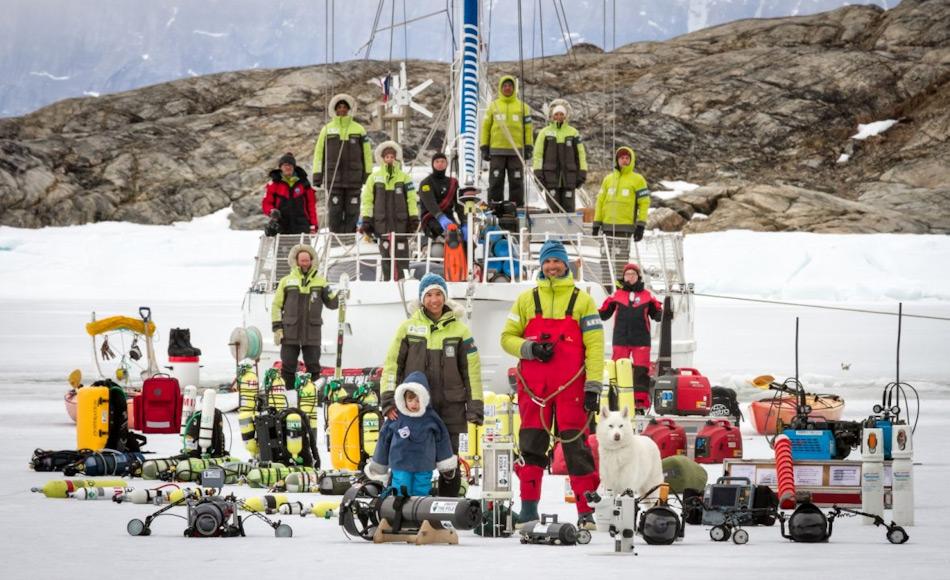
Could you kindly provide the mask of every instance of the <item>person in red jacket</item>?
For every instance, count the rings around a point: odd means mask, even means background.
[[[318,223],[315,192],[307,178],[306,172],[297,165],[293,154],[288,152],[278,159],[278,169],[272,170],[269,175],[271,181],[267,185],[262,204],[263,213],[269,217],[270,221],[265,229],[266,235],[314,233],[318,230]]]
[[[632,358],[635,366],[649,367],[651,343],[650,318],[658,322],[662,315],[662,303],[644,286],[639,265],[629,262],[623,269],[622,277],[618,282],[619,288],[607,298],[599,310],[600,318],[605,321],[615,315],[612,345],[612,359]]]

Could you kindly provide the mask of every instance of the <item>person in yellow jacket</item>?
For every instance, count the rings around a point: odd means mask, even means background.
[[[589,294],[577,288],[568,266],[568,257],[562,242],[550,240],[543,244],[540,254],[541,270],[536,288],[522,293],[513,306],[502,331],[501,344],[506,352],[520,359],[517,368],[517,396],[522,423],[519,435],[521,459],[514,467],[520,481],[521,512],[518,519],[522,522],[537,519],[543,474],[547,466],[550,437],[556,423],[569,474],[570,484],[577,500],[578,527],[594,529],[593,510],[586,500],[585,492],[597,490],[599,479],[586,435],[590,414],[599,411],[604,351],[603,327],[595,302]]]
[[[480,358],[470,330],[460,318],[461,308],[447,298],[447,284],[441,276],[430,272],[421,279],[419,287],[419,307],[415,309],[411,317],[400,325],[388,351],[381,378],[381,405],[384,416],[391,420],[396,418],[395,389],[412,371],[424,372],[430,386],[431,404],[448,428],[453,452],[458,455],[460,433],[467,432],[467,423],[482,424],[484,420]],[[456,473],[451,479],[440,474],[439,496],[458,497],[461,481]]]
[[[312,170],[314,188],[324,187],[328,197],[328,221],[330,231],[334,233],[355,233],[359,214],[359,204],[360,188],[373,168],[372,150],[365,129],[353,119],[356,109],[356,100],[348,94],[338,94],[331,98],[328,109],[334,112],[332,119],[322,128],[315,145]]]
[[[522,154],[525,160],[532,158],[533,136],[532,112],[530,107],[517,97],[517,81],[514,76],[505,75],[499,79],[499,95],[486,109],[481,127],[480,142],[483,160],[489,162],[489,184],[488,193],[490,202],[500,202],[504,200],[504,189],[506,174],[508,179],[509,199],[519,207],[524,207],[523,173],[525,168],[517,155]]]
[[[402,169],[402,149],[395,141],[386,141],[377,146],[375,153],[376,160],[379,165],[368,177],[362,190],[360,232],[378,237],[385,280],[398,279],[408,265],[409,240],[407,235],[388,236],[390,234],[406,234],[415,232],[419,226],[419,214],[417,194],[410,175]],[[392,273],[393,257],[395,261],[396,271]]]
[[[644,177],[634,171],[636,156],[631,147],[621,146],[617,151],[615,157],[615,169],[603,179],[597,199],[592,233],[596,236],[602,231],[608,235],[628,238],[632,234],[637,242],[642,239],[651,202],[650,191]]]
[[[588,168],[585,148],[580,135],[576,128],[568,124],[570,109],[569,103],[562,99],[554,99],[549,109],[549,124],[539,131],[535,141],[533,156],[533,169],[535,175],[546,190],[546,201],[552,212],[562,212],[573,213],[575,209],[575,199],[574,190],[585,183]]]
[[[322,318],[323,307],[335,309],[339,306],[339,292],[331,292],[327,280],[317,273],[316,253],[312,247],[306,244],[298,244],[292,248],[288,255],[288,263],[291,267],[291,272],[280,280],[271,307],[274,344],[280,346],[281,366],[281,376],[289,389],[294,385],[298,357],[302,354],[307,371],[313,377],[320,377],[320,365]]]

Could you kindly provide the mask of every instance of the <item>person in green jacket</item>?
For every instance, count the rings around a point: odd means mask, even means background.
[[[603,179],[597,199],[592,233],[596,236],[602,231],[607,235],[628,238],[632,234],[635,241],[639,242],[643,236],[651,201],[650,192],[645,179],[641,174],[634,172],[636,156],[631,147],[623,146],[617,149],[615,157],[615,169]]]
[[[519,411],[522,420],[519,438],[521,457],[514,469],[520,481],[521,522],[537,519],[542,479],[548,464],[548,451],[555,424],[563,449],[571,487],[577,499],[578,526],[587,529],[594,528],[593,509],[586,500],[585,492],[597,490],[599,479],[585,432],[592,414],[599,410],[604,360],[604,335],[602,323],[594,299],[576,286],[568,265],[569,258],[561,241],[549,240],[542,245],[539,257],[541,268],[536,288],[521,293],[511,309],[501,335],[501,345],[506,352],[519,359],[516,376]]]
[[[554,99],[549,109],[550,123],[540,131],[536,137],[533,156],[533,169],[535,175],[546,190],[546,201],[552,212],[562,212],[573,213],[575,209],[575,199],[574,190],[585,183],[588,168],[585,148],[580,135],[576,128],[568,124],[570,109],[569,103],[562,99]]]
[[[356,108],[356,100],[348,94],[337,94],[330,100],[329,107],[335,115],[321,130],[315,146],[312,170],[314,188],[325,188],[328,198],[328,219],[330,231],[334,233],[355,233],[359,214],[359,202],[360,188],[373,168],[371,147],[365,129],[353,119]]]
[[[302,352],[307,371],[313,377],[319,377],[320,367],[322,316],[323,307],[335,309],[339,306],[339,292],[331,292],[327,280],[317,273],[316,253],[312,247],[306,244],[298,244],[291,249],[288,255],[288,262],[292,271],[280,280],[271,307],[274,344],[280,346],[281,374],[285,385],[291,388],[294,384],[298,358]]]
[[[398,235],[391,238],[389,234],[406,234],[415,232],[419,226],[419,214],[417,194],[411,178],[402,168],[402,149],[395,141],[386,141],[377,146],[375,151],[376,161],[380,165],[367,179],[362,191],[360,232],[376,236],[379,241],[379,249],[382,256],[384,280],[397,279],[408,266],[409,246],[409,237],[405,235]],[[392,273],[393,258],[395,258],[396,271]]]
[[[517,97],[517,81],[514,76],[505,75],[499,79],[499,95],[486,109],[481,128],[480,141],[482,156],[485,161],[489,162],[489,201],[496,203],[504,200],[504,187],[506,175],[508,181],[509,199],[519,207],[524,207],[523,173],[525,168],[517,155],[522,154],[526,161],[532,157],[533,138],[532,109]]]
[[[381,378],[381,406],[383,414],[392,421],[396,417],[395,390],[411,372],[418,371],[425,373],[431,392],[431,404],[448,428],[453,452],[458,455],[460,433],[468,431],[467,422],[481,425],[484,421],[480,358],[470,330],[460,318],[461,308],[447,298],[447,284],[441,276],[430,272],[421,279],[419,287],[419,305],[408,319],[400,325],[388,351]],[[451,480],[440,474],[439,496],[458,497],[461,481],[456,473]]]

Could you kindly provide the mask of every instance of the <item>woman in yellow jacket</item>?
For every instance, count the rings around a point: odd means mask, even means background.
[[[596,203],[593,230],[595,237],[602,231],[609,236],[629,238],[632,233],[635,241],[639,242],[643,236],[651,201],[650,192],[644,177],[634,171],[636,157],[631,147],[623,146],[618,148],[615,158],[615,169],[603,179]]]

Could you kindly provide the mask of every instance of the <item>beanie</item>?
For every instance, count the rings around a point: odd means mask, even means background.
[[[441,291],[445,299],[448,299],[447,285],[442,276],[431,272],[423,276],[419,286],[419,300],[421,301],[428,291],[433,289],[437,289]]]
[[[296,162],[295,158],[292,153],[288,152],[280,157],[278,161],[278,167],[284,164],[289,164],[296,167]]]

